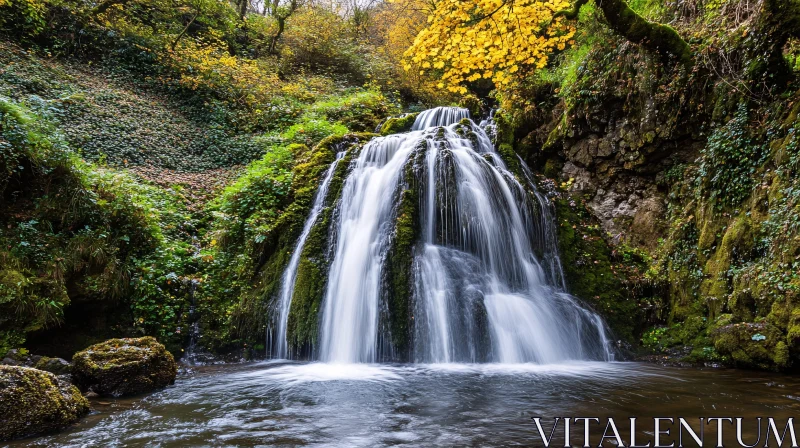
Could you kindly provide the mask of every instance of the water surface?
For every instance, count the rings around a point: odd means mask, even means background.
[[[15,442],[14,446],[144,446],[151,447],[206,446],[506,446],[510,445],[541,446],[531,417],[578,416],[614,417],[623,427],[630,415],[642,418],[642,441],[648,438],[654,416],[730,416],[753,417],[745,422],[755,430],[755,417],[796,418],[800,409],[800,379],[792,376],[733,370],[668,368],[649,364],[584,362],[555,365],[448,364],[432,365],[341,365],[317,363],[270,362],[200,368],[195,375],[177,380],[175,385],[141,399],[95,400],[96,412],[71,429],[53,436]],[[707,434],[706,446],[713,446],[714,431]],[[733,431],[728,429],[725,439],[732,442]],[[573,446],[579,446],[581,441],[574,437]],[[746,434],[755,434],[745,426]]]

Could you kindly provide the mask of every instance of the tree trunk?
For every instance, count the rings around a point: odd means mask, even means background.
[[[671,26],[648,21],[631,9],[624,0],[597,0],[598,5],[603,12],[612,29],[630,41],[639,44],[664,56],[673,56],[686,66],[692,66],[694,62],[691,48],[678,34]]]
[[[278,23],[278,28],[277,32],[273,36],[270,42],[269,53],[276,54],[276,49],[278,40],[282,34],[284,30],[285,26],[285,18],[278,16],[276,19]]]
[[[677,33],[674,29],[669,26],[649,21],[639,15],[628,6],[625,0],[596,0],[597,5],[602,11],[612,30],[634,43],[638,44],[661,55],[666,59],[672,57],[676,58],[688,68],[694,64],[691,48]],[[556,12],[555,17],[564,17],[571,20],[577,19],[580,9],[589,0],[577,0],[571,9]]]

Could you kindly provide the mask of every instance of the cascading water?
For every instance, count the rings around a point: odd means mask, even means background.
[[[375,138],[365,145],[349,168],[331,230],[331,258],[319,332],[319,360],[342,363],[373,362],[388,358],[386,350],[388,283],[386,279],[392,251],[397,244],[396,226],[400,218],[399,201],[403,191],[414,192],[419,228],[411,248],[413,254],[411,304],[408,311],[411,358],[418,362],[446,363],[453,362],[551,363],[567,360],[608,360],[610,356],[602,320],[565,292],[556,243],[554,222],[549,200],[537,192],[531,176],[520,159],[524,179],[518,179],[508,170],[483,128],[470,121],[467,109],[437,108],[420,113],[409,133]],[[294,255],[285,275],[280,304],[283,342],[296,263]],[[325,182],[317,198],[324,196]],[[309,221],[316,220],[313,209]],[[492,129],[491,119],[485,125]]]
[[[425,324],[417,328],[416,360],[430,362],[481,361],[480,340],[474,337],[475,329],[480,323],[482,308],[464,297],[474,297],[485,307],[486,323],[491,341],[489,359],[505,363],[531,362],[548,363],[571,359],[605,359],[605,339],[603,327],[569,295],[563,293],[554,233],[550,229],[549,203],[535,191],[531,194],[506,168],[481,128],[472,126],[473,139],[466,139],[454,133],[451,125],[445,132],[443,143],[431,145],[426,156],[427,166],[424,248],[417,262],[417,308]],[[544,268],[534,254],[538,248],[542,258],[556,262]],[[449,184],[454,188],[440,188]]]
[[[278,318],[275,357],[280,358],[289,358],[290,355],[286,337],[287,333],[287,326],[291,302],[295,287],[296,278],[301,255],[307,239],[323,208],[330,184],[337,166],[344,155],[341,151],[325,173],[302,231],[282,278],[281,287],[278,304]]]
[[[321,359],[330,362],[375,362],[377,358],[378,320],[380,303],[383,262],[391,235],[395,196],[404,166],[417,141],[403,134],[374,139],[365,145],[344,184],[339,212],[334,257],[330,268],[325,298],[321,332]]]
[[[420,113],[417,117],[412,127],[412,131],[418,130],[422,130],[438,126],[447,126],[462,121],[460,120],[470,118],[468,109],[449,107],[438,107],[436,108],[427,110]]]

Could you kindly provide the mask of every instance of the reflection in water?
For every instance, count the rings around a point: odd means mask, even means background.
[[[365,365],[343,365],[273,362],[247,365],[207,367],[193,377],[178,381],[173,387],[140,400],[112,400],[93,403],[98,412],[62,434],[16,442],[13,446],[257,446],[261,445],[342,446],[458,446],[473,445],[496,446],[516,444],[541,446],[531,416],[541,416],[551,423],[554,416],[614,417],[621,424],[634,415],[650,425],[642,425],[636,440],[642,443],[651,437],[653,417],[739,416],[747,418],[745,441],[754,442],[755,416],[772,416],[782,422],[800,411],[800,378],[743,371],[680,369],[630,363],[597,363],[585,362],[556,365],[513,364]],[[736,446],[734,431],[726,430],[726,446]],[[709,426],[705,444],[712,447],[716,433]],[[602,428],[594,428],[593,434],[602,432]],[[629,433],[623,424],[619,431]]]

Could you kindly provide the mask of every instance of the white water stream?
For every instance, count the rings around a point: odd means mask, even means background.
[[[387,359],[385,325],[381,325],[387,294],[385,271],[387,255],[393,242],[400,190],[414,187],[418,194],[421,227],[414,260],[413,350],[412,359],[418,362],[437,363],[466,362],[537,363],[544,364],[575,360],[609,360],[608,342],[602,320],[564,291],[549,200],[537,192],[527,170],[524,179],[517,179],[506,167],[483,128],[470,121],[460,124],[470,113],[460,108],[437,108],[421,113],[409,133],[376,138],[366,144],[352,165],[343,187],[336,221],[332,224],[333,250],[321,319],[319,360],[337,363],[372,363]],[[282,353],[286,353],[285,329],[300,249],[319,212],[316,202],[286,273],[281,298]],[[323,200],[332,168],[323,182],[315,202]],[[414,183],[408,176],[410,166],[417,174]]]

